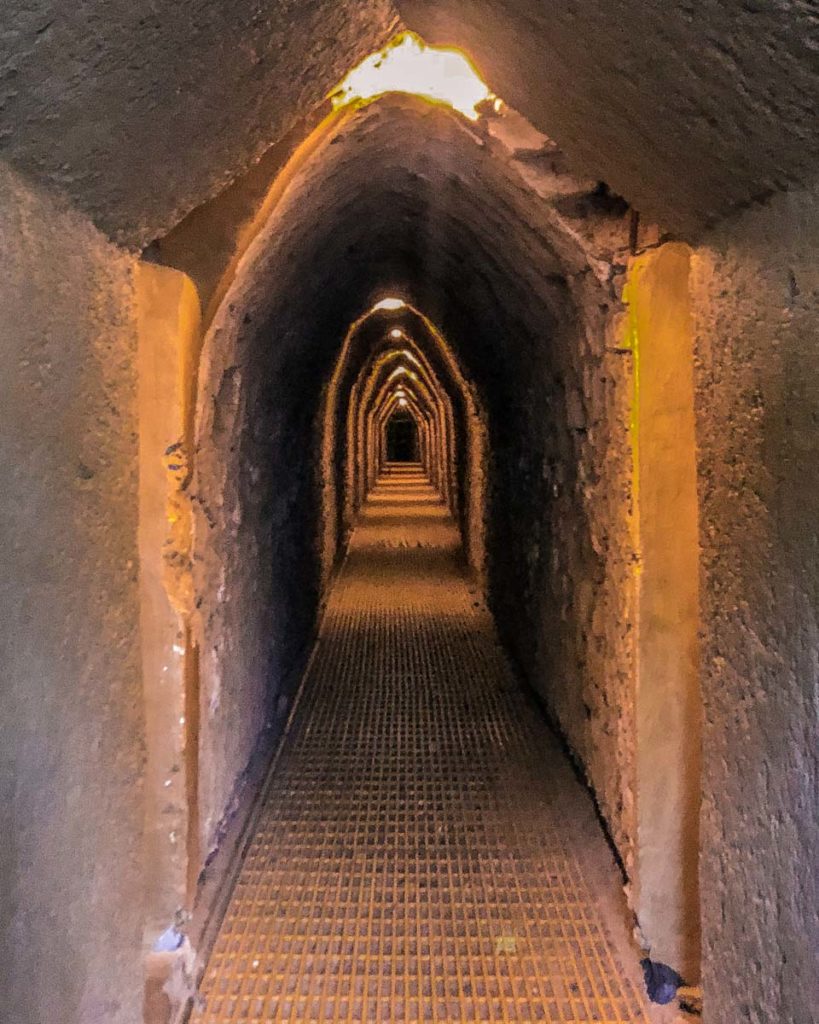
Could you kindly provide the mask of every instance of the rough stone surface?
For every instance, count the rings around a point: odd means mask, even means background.
[[[819,25],[815,4],[804,0],[709,0],[671,4],[655,0],[574,0],[546,3],[541,0],[398,0],[399,11],[407,23],[431,42],[459,46],[472,56],[488,86],[567,150],[579,170],[606,181],[640,210],[668,228],[688,233],[767,192],[815,181],[819,167],[819,134],[812,130],[819,91],[815,46]]]
[[[817,356],[819,196],[815,191],[784,196],[722,228],[696,254],[693,261],[702,560],[702,681],[704,702],[702,852],[704,1012],[707,1024],[810,1021],[819,1003],[815,955],[819,944],[816,881],[819,846],[817,795],[817,660],[819,649],[819,568],[817,528],[819,503],[819,363]]]
[[[226,185],[323,99],[350,68],[389,37],[395,18],[389,0],[330,0],[214,3],[210,0],[117,0],[69,5],[51,0],[10,0],[0,14],[0,158],[71,197],[109,235],[129,245],[142,246],[169,230],[190,210]]]
[[[198,299],[193,284],[183,273],[141,261],[135,276],[138,349],[140,450],[139,491],[140,627],[144,692],[146,743],[145,786],[146,823],[145,852],[147,888],[146,945],[151,946],[173,924],[184,906],[200,867],[196,838],[196,803],[198,703],[196,689],[196,648],[189,643],[192,586],[190,568],[191,507],[184,490],[188,476],[193,423],[194,384],[201,337]]]
[[[15,1024],[134,1023],[141,1014],[143,709],[139,657],[137,540],[136,337],[132,306],[132,264],[79,215],[65,210],[4,169],[0,170],[0,359],[0,472],[2,476],[0,581],[3,711],[0,720],[0,850],[1,1018]]]

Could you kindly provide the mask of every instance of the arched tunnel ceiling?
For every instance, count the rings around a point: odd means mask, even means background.
[[[63,191],[112,237],[137,247],[168,231],[186,213],[209,198],[291,129],[364,54],[379,47],[399,24],[388,0],[317,0],[311,3],[193,0],[107,0],[71,6],[51,0],[11,0],[0,16],[0,156],[45,184]],[[815,124],[817,12],[814,4],[805,0],[706,0],[673,4],[607,0],[513,0],[400,0],[398,7],[407,25],[433,42],[455,44],[472,55],[490,86],[563,147],[583,172],[607,181],[636,207],[670,229],[688,233],[769,191],[815,180],[819,153]]]
[[[361,397],[369,390],[375,393],[388,379],[403,383],[407,378],[420,384],[430,392],[457,401],[458,385],[452,374],[451,369],[421,316],[409,306],[393,312],[374,312],[363,321],[353,335],[346,353],[344,371],[341,376],[343,392],[349,392],[356,380],[363,385]],[[397,328],[401,336],[393,337],[392,333]],[[397,370],[405,370],[405,374],[398,375]]]
[[[202,477],[219,475],[220,460],[234,457],[232,445],[241,436],[249,465],[267,465],[271,482],[249,477],[248,494],[281,493],[282,481],[294,478],[293,451],[311,451],[321,404],[349,328],[386,295],[401,295],[439,330],[469,387],[467,416],[479,408],[498,472],[498,493],[509,493],[511,468],[536,462],[551,421],[543,415],[543,397],[563,387],[563,371],[555,367],[571,358],[578,329],[575,289],[599,309],[610,292],[593,274],[561,262],[551,245],[552,226],[541,203],[494,149],[458,115],[409,97],[385,98],[361,110],[339,114],[299,168],[287,173],[288,185],[263,228],[237,264],[237,275],[211,324],[203,354],[202,392],[220,399],[237,377],[246,382],[242,403],[244,428],[211,430],[211,420],[228,420],[205,400],[197,461],[213,436],[214,455]],[[519,487],[494,522],[499,533],[512,521],[521,526],[520,541],[528,537],[528,520],[540,506],[533,491],[546,486],[542,472],[532,473],[528,487]],[[309,457],[298,463],[301,482],[315,478]],[[312,532],[299,524],[299,544],[308,544]],[[316,553],[304,550],[305,566],[318,565]],[[473,548],[482,564],[482,540],[476,531]],[[404,313],[397,321],[415,336]]]
[[[317,375],[328,378],[344,332],[380,294],[396,291],[431,318],[453,344],[469,345],[462,355],[465,366],[481,364],[485,375],[495,366],[497,402],[523,402],[522,396],[505,393],[503,381],[522,370],[537,347],[535,337],[548,335],[565,302],[564,266],[546,242],[551,227],[541,217],[542,207],[511,172],[456,115],[408,98],[384,100],[350,116],[343,116],[295,178],[270,222],[243,259],[241,271],[213,328],[232,332],[233,311],[247,310],[247,325],[238,332],[266,338],[265,344],[293,345],[292,361],[285,370],[294,394],[315,393]],[[327,339],[325,352],[310,352],[290,325],[309,322],[312,339]],[[504,346],[505,333],[514,335],[514,347]],[[468,325],[480,322],[480,333]]]

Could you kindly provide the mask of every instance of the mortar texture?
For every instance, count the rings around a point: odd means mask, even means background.
[[[133,315],[132,260],[112,247],[84,217],[67,210],[5,168],[0,168],[0,362],[0,472],[2,476],[0,598],[4,611],[0,630],[3,700],[0,724],[2,854],[0,858],[1,1018],[10,1024],[89,1023],[133,1024],[141,1014],[143,709],[140,673],[137,578],[137,428],[135,394],[136,333]]]
[[[707,1024],[809,1021],[819,1002],[815,956],[819,943],[816,883],[819,843],[817,803],[817,682],[819,583],[817,512],[819,505],[819,374],[816,345],[819,280],[815,257],[819,243],[819,195],[814,191],[783,195],[719,228],[697,252],[693,262],[701,528],[702,649],[704,718],[701,888],[702,892],[704,1001]]]

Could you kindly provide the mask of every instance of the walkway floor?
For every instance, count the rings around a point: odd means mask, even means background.
[[[195,1024],[270,1022],[432,1022],[512,1021],[646,1023],[634,955],[627,942],[620,881],[590,804],[537,710],[514,679],[498,644],[489,614],[460,567],[456,529],[421,472],[408,466],[385,475],[368,503],[352,541],[349,557],[331,595],[323,629],[243,867],[200,989],[192,1019]]]

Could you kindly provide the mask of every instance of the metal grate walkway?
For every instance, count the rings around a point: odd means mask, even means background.
[[[489,614],[460,568],[456,529],[419,469],[396,466],[380,480],[355,531],[348,560],[334,589],[299,705],[196,1001],[193,1024],[274,1022],[591,1022],[645,1024],[647,1019],[618,905],[619,881],[587,796],[574,778],[542,718],[514,680],[497,641]]]

